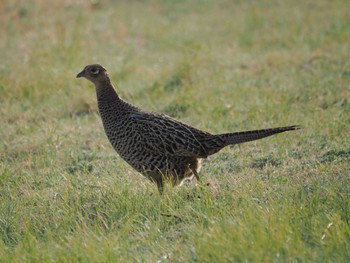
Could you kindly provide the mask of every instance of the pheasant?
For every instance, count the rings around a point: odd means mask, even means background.
[[[98,64],[87,65],[77,76],[77,78],[84,77],[95,84],[99,111],[105,132],[111,144],[118,154],[122,158],[136,170],[148,178],[156,184],[161,194],[163,189],[164,179],[168,179],[175,185],[180,184],[183,180],[195,177],[199,180],[198,174],[201,167],[201,160],[219,151],[226,146],[256,140],[276,134],[299,129],[296,125],[283,127],[221,134],[213,134],[195,128],[163,114],[145,111],[132,105],[120,98],[112,84],[106,69]]]

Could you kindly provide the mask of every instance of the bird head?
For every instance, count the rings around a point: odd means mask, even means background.
[[[76,78],[84,77],[92,82],[96,85],[110,80],[109,79],[106,69],[102,66],[98,64],[90,64],[92,65],[87,65],[81,72],[77,74]]]

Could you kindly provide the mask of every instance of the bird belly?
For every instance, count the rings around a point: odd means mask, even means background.
[[[133,136],[128,134],[120,134],[119,132],[118,136],[113,136],[113,134],[106,134],[113,147],[122,159],[123,159],[137,171],[158,184],[162,183],[164,178],[168,179],[175,185],[179,185],[184,179],[193,177],[195,171],[199,173],[201,165],[201,158],[182,156],[178,156],[155,153],[152,150],[144,148],[142,141],[137,139],[137,136]]]
[[[143,152],[136,156],[127,155],[119,154],[123,159],[137,171],[154,182],[158,184],[164,181],[164,178],[171,181],[173,185],[178,185],[185,179],[193,177],[194,173],[193,168],[198,173],[200,170],[200,163],[201,159],[194,158],[188,157],[169,157],[162,155],[155,155],[148,153]]]

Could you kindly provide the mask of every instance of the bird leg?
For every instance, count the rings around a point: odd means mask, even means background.
[[[200,180],[199,175],[196,170],[196,169],[191,168],[192,171],[198,182],[201,182],[201,178]]]
[[[162,178],[161,180],[157,180],[156,182],[159,194],[162,195],[163,195],[164,189],[163,182]]]

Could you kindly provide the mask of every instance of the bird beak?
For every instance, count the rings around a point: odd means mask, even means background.
[[[82,72],[81,70],[81,72],[77,74],[76,78],[84,77],[85,73],[84,69]]]

